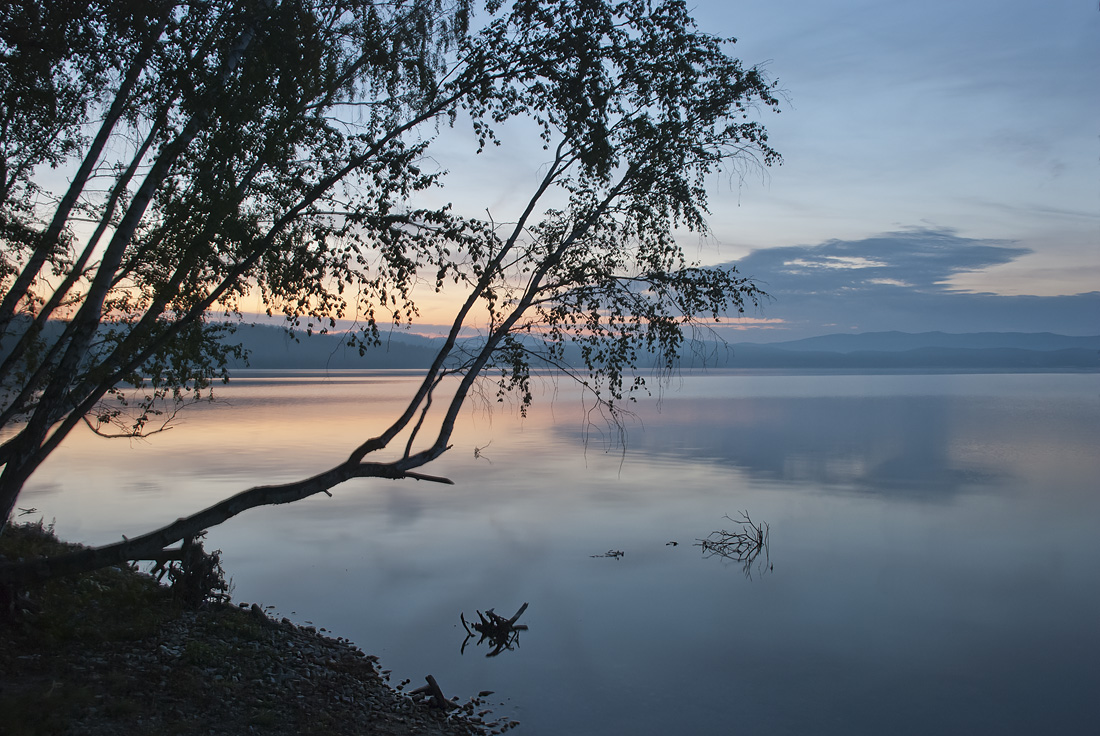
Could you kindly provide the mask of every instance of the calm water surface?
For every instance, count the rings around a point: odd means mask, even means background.
[[[209,534],[235,581],[235,599],[273,605],[278,614],[316,623],[378,655],[397,680],[433,674],[450,696],[493,690],[498,713],[521,720],[520,734],[809,733],[867,734],[1094,733],[1100,714],[1100,381],[1097,375],[713,375],[679,379],[657,400],[638,403],[623,450],[604,426],[586,424],[584,403],[564,389],[547,393],[525,421],[511,408],[475,406],[463,419],[452,450],[429,470],[455,479],[455,487],[413,482],[356,481],[297,505],[250,511]],[[32,480],[19,505],[36,507],[66,538],[101,543],[143,531],[252,485],[299,478],[340,461],[359,440],[382,427],[413,388],[411,373],[300,375],[257,374],[223,389],[224,402],[192,410],[173,431],[137,444],[74,436]],[[770,568],[707,557],[693,544],[742,511],[771,525]],[[459,613],[492,608],[507,615],[528,601],[519,647],[491,658],[471,641],[463,655]],[[594,556],[621,549],[622,558]]]

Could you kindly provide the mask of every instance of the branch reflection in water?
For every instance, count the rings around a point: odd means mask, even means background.
[[[459,652],[464,654],[465,649],[471,639],[476,635],[481,635],[474,646],[479,646],[484,642],[488,642],[491,649],[485,657],[494,657],[506,650],[510,651],[519,646],[519,632],[528,630],[527,625],[517,625],[516,622],[528,607],[526,601],[509,620],[495,613],[493,609],[489,609],[484,613],[476,611],[480,621],[469,624],[461,612],[460,619],[467,633]]]
[[[734,519],[727,515],[723,517],[741,526],[738,531],[719,530],[712,532],[704,539],[698,539],[695,545],[702,549],[703,558],[719,557],[742,563],[742,569],[746,577],[751,579],[753,566],[763,553],[764,557],[757,568],[761,575],[774,569],[770,561],[770,525],[766,522],[754,523],[746,512],[739,512],[739,518]]]

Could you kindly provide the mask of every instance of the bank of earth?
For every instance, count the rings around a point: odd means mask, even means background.
[[[342,638],[328,638],[313,628],[271,619],[258,607],[209,602],[197,608],[184,605],[173,591],[146,574],[126,567],[61,579],[17,594],[0,613],[0,735],[67,734],[86,736],[133,734],[198,735],[281,734],[467,736],[507,731],[514,723],[494,718],[486,693],[444,709],[426,697],[407,694],[416,683],[392,686],[377,660]],[[57,541],[47,527],[12,524],[0,536],[0,560],[9,561],[56,553],[73,547]]]

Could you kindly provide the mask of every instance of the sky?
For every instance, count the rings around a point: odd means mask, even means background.
[[[776,299],[764,311],[786,338],[832,330],[1049,331],[1100,335],[1100,7],[1084,0],[933,0],[920,3],[785,0],[730,2],[707,0],[696,4],[696,17],[705,31],[737,37],[736,53],[747,63],[762,64],[788,95],[782,113],[765,117],[774,145],[785,155],[784,165],[713,199],[712,237],[744,273],[761,279]]]
[[[1046,331],[1100,335],[1100,9],[1094,0],[927,0],[921,3],[850,0],[699,0],[692,6],[702,31],[739,40],[731,51],[747,65],[760,65],[785,93],[781,113],[760,112],[773,145],[785,157],[781,166],[748,171],[744,177],[715,177],[710,185],[711,231],[705,239],[687,233],[682,241],[689,256],[708,264],[732,264],[758,281],[772,297],[761,310],[729,325],[727,338],[761,341],[784,340],[834,332],[900,331]],[[506,148],[447,161],[450,184],[444,192],[461,209],[506,209],[510,193],[530,191],[543,161],[515,155]]]

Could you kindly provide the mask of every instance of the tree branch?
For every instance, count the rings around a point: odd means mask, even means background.
[[[342,464],[305,480],[276,485],[258,486],[239,493],[191,516],[181,518],[166,526],[149,533],[112,544],[32,561],[0,563],[0,583],[25,585],[61,575],[76,574],[130,561],[158,559],[168,552],[165,547],[197,535],[249,509],[261,506],[291,503],[324,492],[352,478],[412,479],[445,484],[454,484],[448,478],[410,471],[407,462],[387,464],[380,463]]]

